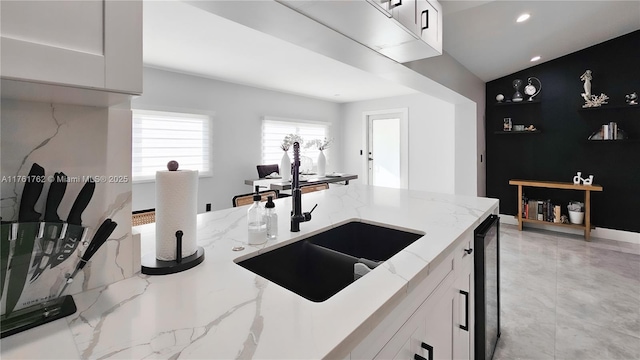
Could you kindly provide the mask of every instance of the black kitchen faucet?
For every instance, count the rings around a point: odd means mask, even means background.
[[[311,212],[317,207],[317,203],[310,212],[302,212],[301,196],[302,194],[300,187],[299,175],[300,161],[300,145],[298,142],[294,142],[293,147],[293,153],[294,155],[293,162],[292,198],[291,232],[300,232],[300,223],[312,220],[311,219]]]

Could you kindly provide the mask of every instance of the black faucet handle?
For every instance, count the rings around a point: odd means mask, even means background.
[[[310,221],[311,219],[311,213],[314,211],[318,204],[315,204],[313,208],[308,212],[304,212],[303,214],[304,218],[304,222]]]
[[[310,214],[315,210],[318,205],[319,204],[315,204],[313,208],[309,211],[309,215]]]

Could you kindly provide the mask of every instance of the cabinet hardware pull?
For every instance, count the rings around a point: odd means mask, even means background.
[[[433,356],[434,351],[433,350],[433,346],[430,345],[423,342],[422,341],[421,346],[422,348],[428,351],[428,360],[433,360]],[[421,359],[420,360],[424,359],[427,360],[425,358],[420,356]],[[416,360],[418,360],[417,358]]]
[[[463,290],[459,290],[460,294],[461,294],[465,296],[465,325],[459,325],[459,327],[463,330],[468,331],[469,313],[469,294],[468,292]]]
[[[398,2],[394,4],[390,3],[390,7],[389,8],[390,10],[402,5],[402,0],[399,0]]]
[[[464,249],[464,252],[467,254],[471,254],[473,251],[473,249],[471,248],[469,249]]]
[[[414,354],[414,360],[428,360],[422,356],[418,355],[419,354]]]
[[[420,29],[425,30],[429,28],[428,13],[428,8],[427,10],[423,10],[421,14],[421,19],[423,18],[425,19],[424,23],[426,24],[420,27],[422,28]],[[422,21],[421,22],[422,24]]]

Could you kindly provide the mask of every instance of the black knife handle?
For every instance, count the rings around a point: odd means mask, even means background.
[[[53,182],[50,185],[47,197],[45,209],[44,220],[46,222],[61,222],[61,220],[57,213],[58,208],[66,190],[67,184],[67,177],[64,173],[60,172],[61,173],[55,173]]]
[[[77,225],[81,225],[82,221],[81,216],[83,212],[86,208],[94,192],[95,188],[95,184],[94,180],[90,178],[88,182],[84,185],[71,208],[67,221],[70,224]]]
[[[24,186],[20,201],[18,218],[19,222],[35,222],[39,221],[41,214],[35,211],[34,208],[36,203],[39,198],[43,188],[44,182],[44,168],[36,163],[34,163],[31,168]]]

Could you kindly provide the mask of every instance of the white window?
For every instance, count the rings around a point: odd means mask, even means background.
[[[180,165],[180,169],[198,170],[200,176],[211,176],[212,172],[211,159],[211,117],[206,115],[142,110],[133,110],[132,147],[132,175],[133,181],[147,181],[154,180],[156,171],[167,169],[166,165],[171,160],[176,160]]]
[[[329,127],[330,123],[322,122],[265,117],[263,120],[262,133],[262,164],[279,164],[283,154],[281,147],[284,138],[289,134],[295,134],[300,136],[306,142],[317,139],[322,140],[329,137]],[[318,157],[319,151],[316,146],[306,148],[302,143],[301,154],[309,158],[315,163]],[[290,148],[288,153],[292,161],[293,159],[293,148]]]

